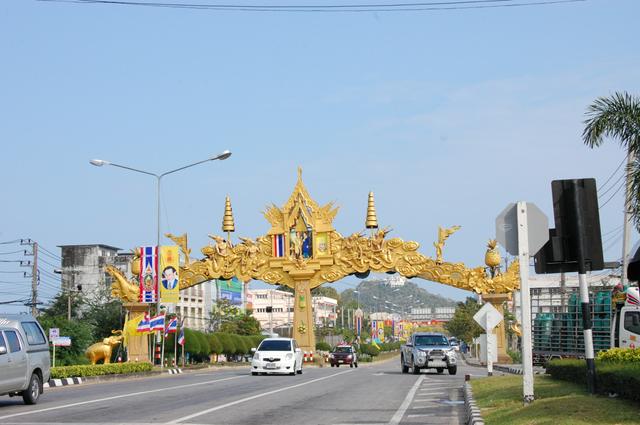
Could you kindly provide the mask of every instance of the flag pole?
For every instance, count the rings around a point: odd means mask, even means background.
[[[176,332],[174,336],[174,365],[177,369],[178,368],[177,351],[177,343],[178,335],[178,331],[176,328]]]

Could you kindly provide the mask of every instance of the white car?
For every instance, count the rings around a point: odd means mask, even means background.
[[[294,375],[302,373],[303,355],[295,340],[291,338],[266,338],[260,344],[257,349],[252,349],[254,353],[251,365],[251,372],[254,376],[259,374],[274,373]]]

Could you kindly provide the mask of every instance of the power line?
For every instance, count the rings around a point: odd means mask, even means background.
[[[336,5],[254,5],[189,3],[151,2],[118,0],[38,0],[47,2],[96,4],[126,6],[137,6],[167,8],[246,12],[277,12],[328,13],[389,12],[418,12],[450,10],[480,9],[548,5],[583,2],[588,0],[546,0],[532,1],[510,0],[478,0],[439,2],[358,4]]]
[[[17,250],[19,251],[4,252],[0,252],[0,255],[8,255],[20,253],[23,254],[27,251],[25,250]]]
[[[13,244],[18,243],[22,241],[21,239],[15,239],[15,240],[0,242],[0,246],[1,245]]]
[[[48,254],[48,256],[52,257],[57,260],[62,260],[62,258],[56,254],[51,251],[40,245],[39,244],[39,248],[43,250],[44,252]]]
[[[620,169],[627,159],[625,158],[624,157],[618,166],[607,179],[604,184],[600,185],[603,190],[604,188],[607,184]]]
[[[609,192],[614,188],[615,188],[618,183],[625,177],[625,174],[622,174],[616,181],[616,182],[611,185],[608,189],[603,192],[598,194],[598,198],[599,200],[602,198]]]
[[[618,194],[621,189],[625,187],[625,184],[621,184],[615,192],[604,202],[599,206],[599,210],[600,209],[606,205]]]

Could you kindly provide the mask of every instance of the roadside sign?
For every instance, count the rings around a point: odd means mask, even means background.
[[[54,346],[71,346],[71,339],[70,337],[60,336],[52,340]]]
[[[489,333],[503,320],[502,314],[490,303],[485,303],[481,309],[473,316],[474,320],[484,329]]]
[[[51,341],[59,337],[59,328],[50,328],[49,331],[49,340]]]
[[[496,218],[496,240],[506,249],[508,253],[515,256],[519,255],[518,248],[518,236],[517,205],[511,202]],[[549,240],[548,220],[545,214],[533,203],[526,202],[527,214],[528,243],[527,245],[529,256],[534,256],[544,245]]]

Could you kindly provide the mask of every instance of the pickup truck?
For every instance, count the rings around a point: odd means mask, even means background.
[[[50,373],[49,349],[47,339],[42,328],[35,318],[29,315],[0,315],[0,395],[21,396],[26,404],[35,404],[38,400],[43,391],[43,384],[49,381]]]
[[[446,336],[440,333],[434,333],[418,332],[413,334],[401,348],[401,365],[402,373],[408,373],[410,367],[414,374],[419,374],[421,369],[436,369],[437,373],[442,373],[446,368],[451,376],[457,374],[457,357],[454,348],[450,346],[449,342]]]

